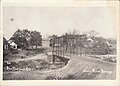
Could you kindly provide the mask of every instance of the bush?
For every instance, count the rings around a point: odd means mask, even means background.
[[[108,58],[104,58],[105,61],[107,61],[116,63],[117,61],[115,57],[110,57]]]

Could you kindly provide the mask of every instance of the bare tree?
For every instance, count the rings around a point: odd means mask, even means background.
[[[66,33],[69,34],[74,35],[79,34],[79,31],[75,29],[71,30],[70,30]]]
[[[94,37],[99,34],[99,33],[93,30],[92,30],[88,32],[87,31],[87,35],[90,37]]]

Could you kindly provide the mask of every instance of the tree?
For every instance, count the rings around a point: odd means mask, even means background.
[[[31,39],[30,31],[26,29],[25,28],[22,32],[22,33],[24,37],[27,42],[28,46],[30,46],[30,37]]]
[[[75,29],[73,29],[72,33],[73,35],[77,35],[78,33],[79,32]]]
[[[90,31],[86,34],[90,37],[94,37],[99,34],[95,31],[93,30]]]
[[[71,30],[70,29],[67,33],[67,34],[72,35],[78,35],[79,33],[79,31],[75,29]]]
[[[94,37],[94,41],[93,44],[92,49],[94,53],[95,54],[99,54],[104,55],[105,54],[109,54],[109,50],[108,45],[105,38],[101,37]]]
[[[18,46],[18,48],[22,48],[23,49],[28,47],[28,41],[26,40],[27,36],[26,37],[27,32],[30,32],[27,30],[22,30],[18,29],[13,35],[10,39],[11,40],[15,42]],[[25,33],[25,31],[26,31],[26,32]]]
[[[32,47],[35,46],[36,46],[37,49],[37,46],[41,46],[42,44],[42,36],[40,32],[36,31],[31,31],[30,36],[31,36],[30,41],[30,43]]]

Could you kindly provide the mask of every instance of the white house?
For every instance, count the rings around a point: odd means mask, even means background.
[[[94,42],[95,41],[91,38],[88,38],[87,41],[88,43],[87,44],[88,46],[86,47],[92,47]]]
[[[113,45],[108,42],[106,42],[109,47],[110,47],[112,46]]]
[[[94,41],[92,38],[88,38],[87,41],[91,42],[95,42]]]
[[[15,49],[17,49],[17,44],[10,40],[8,43],[9,43],[10,47],[10,48]]]

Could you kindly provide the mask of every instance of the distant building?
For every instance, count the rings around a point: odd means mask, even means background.
[[[50,47],[50,40],[48,39],[42,39],[42,46],[45,47]]]

